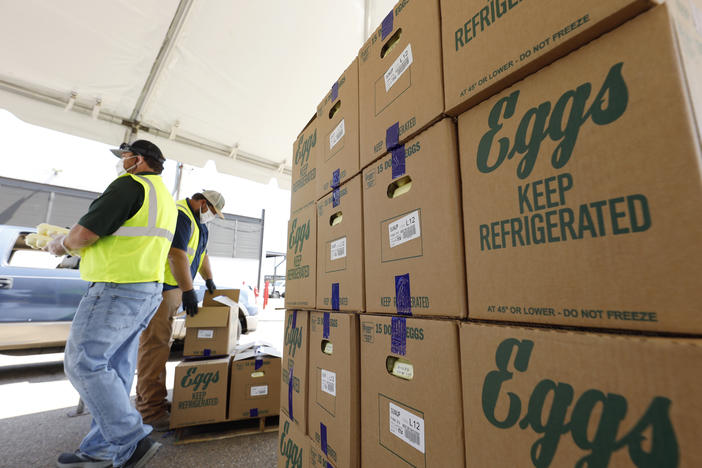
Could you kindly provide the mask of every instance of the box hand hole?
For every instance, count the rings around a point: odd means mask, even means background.
[[[408,360],[403,358],[399,358],[395,356],[389,355],[386,359],[386,369],[389,374],[401,379],[408,380],[412,380],[414,375],[413,368],[413,364]]]
[[[251,377],[254,378],[260,378],[265,376],[265,372],[263,371],[255,371],[251,373]]]
[[[388,40],[385,44],[381,49],[380,54],[381,59],[385,57],[398,43],[403,30],[400,27]]]
[[[329,114],[329,119],[332,119],[335,114],[340,110],[341,106],[341,100],[340,100],[330,109]]]
[[[387,190],[387,196],[391,199],[396,198],[410,191],[412,184],[412,178],[408,175],[406,175],[401,178],[389,184]]]
[[[321,349],[324,354],[331,355],[333,354],[333,345],[331,341],[325,339],[321,341]]]
[[[341,223],[342,221],[343,215],[341,211],[331,214],[329,222],[330,226],[335,226]]]

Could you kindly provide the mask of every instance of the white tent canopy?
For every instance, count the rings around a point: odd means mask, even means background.
[[[352,61],[371,29],[376,27],[395,2],[387,0],[62,0],[0,0],[0,106],[30,123],[114,145],[140,137],[154,141],[168,158],[199,167],[213,159],[218,171],[262,182],[276,177],[280,186],[290,188],[292,143],[334,81]]]

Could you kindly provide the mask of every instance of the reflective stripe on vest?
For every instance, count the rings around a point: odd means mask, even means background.
[[[87,281],[123,283],[163,282],[164,278],[163,264],[166,260],[174,234],[177,220],[177,209],[169,192],[159,175],[140,175],[126,174],[119,177],[130,177],[141,185],[144,191],[144,200],[139,210],[111,235],[101,237],[92,245],[84,249],[80,268],[81,278]]]
[[[187,198],[179,201],[176,204],[179,211],[183,212],[190,219],[190,231],[188,239],[188,243],[186,252],[189,268],[193,264],[200,240],[200,231],[196,224],[197,222],[187,202]],[[165,269],[164,283],[173,286],[177,286],[177,282],[171,270],[170,263],[166,260]],[[205,250],[201,251],[199,267],[201,268]]]

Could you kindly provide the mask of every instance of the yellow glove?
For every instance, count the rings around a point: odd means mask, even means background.
[[[61,234],[68,234],[69,230],[60,226],[52,225],[46,223],[42,223],[37,226],[37,233],[45,236],[54,237]]]

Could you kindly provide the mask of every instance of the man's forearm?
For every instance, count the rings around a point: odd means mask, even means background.
[[[76,223],[70,230],[64,239],[63,244],[67,250],[76,252],[95,243],[100,237],[92,231]]]
[[[201,266],[199,271],[200,275],[203,279],[204,280],[211,279],[213,278],[210,265],[209,258],[207,254],[205,254],[203,258]]]
[[[190,271],[190,265],[185,251],[175,248],[171,248],[168,255],[168,259],[171,270],[179,288],[183,291],[188,291],[194,288]]]

